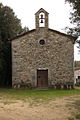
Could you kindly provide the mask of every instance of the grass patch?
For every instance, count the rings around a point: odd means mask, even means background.
[[[57,97],[69,96],[74,95],[79,95],[80,93],[80,89],[70,90],[21,90],[7,89],[0,89],[0,97],[3,98],[1,97],[6,98],[7,97],[8,98],[19,99],[23,99],[23,100],[27,98],[40,99],[51,99]]]
[[[9,101],[3,101],[2,103],[5,105],[9,105],[10,104],[15,103],[17,102]]]
[[[79,120],[80,120],[80,114],[76,114],[75,118]]]
[[[68,120],[74,120],[74,118],[68,118]]]
[[[77,100],[73,102],[72,105],[73,107],[79,111],[80,111],[80,100]]]

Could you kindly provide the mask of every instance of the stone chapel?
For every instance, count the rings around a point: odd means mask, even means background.
[[[12,49],[12,87],[15,88],[27,88],[32,89],[30,88],[46,89],[50,88],[57,89],[72,89],[74,86],[74,46],[75,38],[71,36],[60,32],[49,28],[49,23],[48,21],[49,13],[42,8],[37,12],[35,14],[35,24],[36,28],[27,32],[22,35],[17,36],[16,38],[12,39],[11,43]]]

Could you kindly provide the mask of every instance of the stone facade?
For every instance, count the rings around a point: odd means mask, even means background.
[[[35,19],[37,19],[36,24],[36,29],[34,29],[30,31],[25,34],[18,37],[12,40],[12,84],[13,88],[37,88],[37,79],[38,81],[37,74],[37,70],[48,70],[48,88],[52,88],[57,89],[55,88],[61,89],[65,88],[66,90],[67,88],[69,89],[73,88],[74,84],[74,64],[73,66],[74,60],[74,43],[73,45],[74,38],[65,34],[48,28],[48,23],[44,26],[46,27],[39,27],[38,18]],[[40,12],[44,12],[45,13],[45,11],[44,9],[40,9],[35,15],[37,16],[35,17],[39,17]],[[40,40],[44,40],[44,44],[40,44]],[[47,17],[45,15],[45,19],[46,17],[47,19],[48,17],[48,13],[46,11]],[[48,20],[49,19],[45,20],[46,21],[44,22],[48,22]]]

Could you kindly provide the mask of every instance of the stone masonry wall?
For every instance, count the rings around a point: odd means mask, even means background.
[[[54,32],[44,28],[40,28],[36,30],[23,36],[19,38],[12,41],[12,85],[15,89],[17,85],[18,89],[21,85],[22,84],[27,87],[37,87],[37,69],[48,69],[48,81],[49,87],[53,87],[59,85],[64,85],[73,86],[74,82],[74,71],[73,67],[74,53],[74,49],[73,44],[69,37],[66,36],[58,33],[54,31]],[[43,39],[45,40],[45,44],[44,45],[40,45],[39,40],[40,40]]]

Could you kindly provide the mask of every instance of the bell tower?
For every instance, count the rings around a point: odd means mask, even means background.
[[[35,21],[36,29],[41,27],[48,28],[48,15],[49,13],[42,8],[37,12],[35,14]]]

